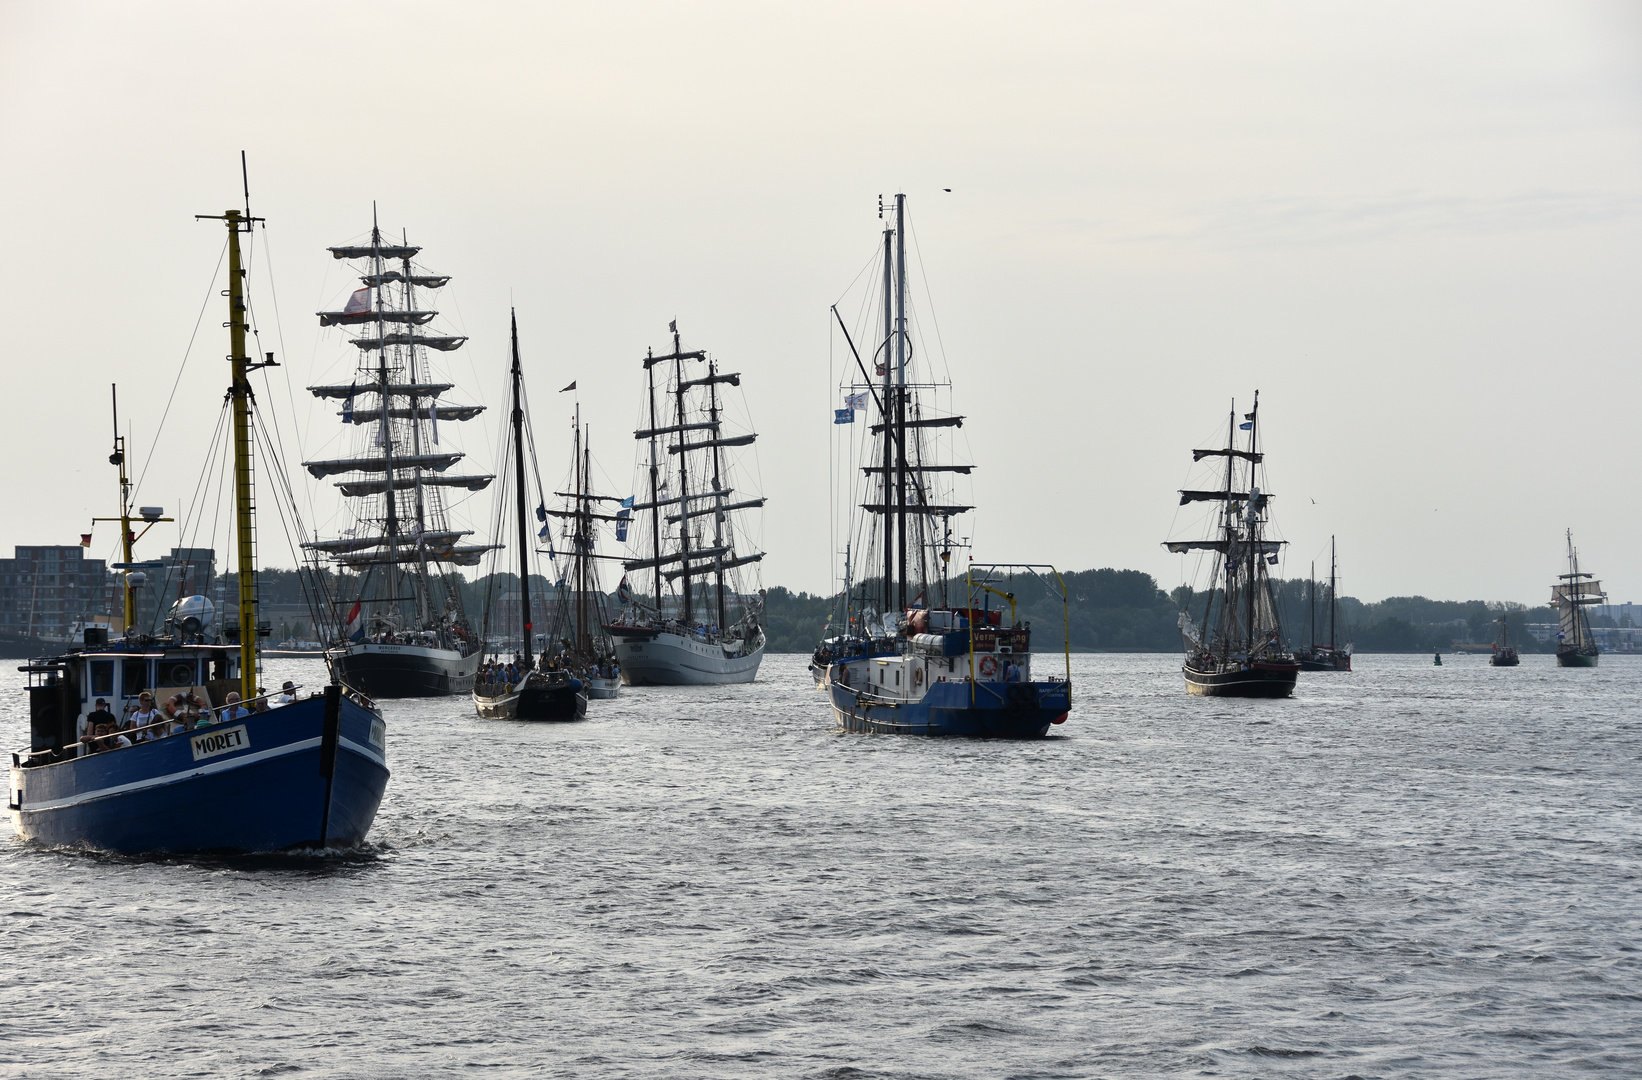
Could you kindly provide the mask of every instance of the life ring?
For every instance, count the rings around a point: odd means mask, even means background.
[[[999,662],[995,655],[987,654],[982,657],[979,666],[979,671],[982,676],[989,679],[996,675],[999,669]]]
[[[921,686],[924,680],[924,673],[922,668],[915,668],[912,680],[914,687]]]

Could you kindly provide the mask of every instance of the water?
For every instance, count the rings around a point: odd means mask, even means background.
[[[7,977],[0,985],[0,1073],[31,1076],[563,1077],[1489,1077],[1642,1074],[1642,856],[1636,798],[1642,776],[1642,659],[1606,656],[1597,671],[1563,671],[1536,655],[1514,670],[1491,670],[1482,658],[1360,657],[1355,675],[1305,675],[1294,701],[1236,702],[1188,698],[1172,656],[1075,657],[1077,705],[1063,737],[1027,745],[838,735],[798,656],[771,656],[753,687],[627,691],[574,726],[480,722],[463,701],[387,703],[393,777],[367,853],[344,858],[128,859],[0,844]],[[20,694],[6,692],[2,726],[15,746],[27,738]],[[271,677],[314,678],[317,664],[275,661]]]

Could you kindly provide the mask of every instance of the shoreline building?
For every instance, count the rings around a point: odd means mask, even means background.
[[[13,558],[0,559],[0,633],[32,637],[65,638],[77,622],[118,620],[121,607],[118,579],[110,574],[103,560],[85,558],[81,545],[45,546],[15,546]]]

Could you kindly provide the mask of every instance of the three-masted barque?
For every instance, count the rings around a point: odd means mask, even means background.
[[[1181,611],[1179,621],[1185,651],[1183,674],[1189,693],[1209,696],[1290,697],[1302,666],[1285,647],[1279,611],[1270,583],[1267,566],[1276,563],[1284,541],[1267,537],[1271,492],[1262,489],[1264,455],[1259,449],[1258,390],[1251,410],[1240,424],[1233,406],[1225,448],[1193,450],[1194,461],[1217,457],[1225,462],[1221,482],[1212,488],[1180,491],[1180,505],[1206,501],[1220,504],[1215,535],[1202,539],[1167,542],[1164,546],[1173,553],[1204,552],[1210,555],[1211,572],[1199,621],[1194,622],[1190,611]],[[1248,432],[1246,445],[1238,446],[1238,431]]]
[[[314,558],[328,557],[339,574],[342,589],[327,652],[345,682],[374,697],[437,696],[470,692],[481,646],[465,612],[458,566],[476,565],[489,545],[466,541],[472,533],[449,522],[446,493],[483,490],[494,476],[453,469],[466,455],[441,440],[440,425],[470,421],[484,406],[439,400],[455,387],[433,372],[429,354],[457,350],[468,338],[428,328],[439,312],[424,305],[424,298],[451,280],[416,265],[420,246],[385,239],[373,221],[369,243],[330,247],[333,258],[350,262],[361,283],[341,310],[318,313],[321,326],[350,327],[358,354],[352,382],[308,387],[316,397],[341,402],[341,421],[354,432],[352,453],[345,457],[303,463],[314,478],[344,477],[334,483],[350,506],[351,525],[340,536],[304,543]]]
[[[757,433],[732,430],[721,388],[741,386],[740,372],[724,372],[704,350],[683,350],[675,321],[670,327],[673,351],[659,356],[651,350],[642,360],[646,381],[646,426],[634,433],[641,450],[639,493],[628,507],[634,557],[623,561],[624,570],[639,581],[632,587],[625,576],[617,590],[622,613],[605,627],[615,644],[623,681],[630,685],[703,685],[745,683],[755,679],[765,646],[762,592],[748,586],[742,572],[765,558],[742,521],[765,504],[764,497],[738,489],[753,477],[738,466],[730,451],[753,444]]]

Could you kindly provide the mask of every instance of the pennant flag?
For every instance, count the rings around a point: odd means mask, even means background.
[[[538,538],[542,540],[546,540],[550,542],[551,523],[544,523],[538,533]]]
[[[850,424],[854,422],[855,411],[849,408],[835,409],[835,424]]]
[[[618,601],[623,605],[634,603],[634,599],[628,585],[627,578],[625,574],[618,585],[617,594]]]
[[[346,624],[346,633],[349,641],[357,643],[363,640],[365,635],[362,617],[362,606],[360,601],[356,601],[349,613]]]
[[[344,403],[342,415],[344,423],[354,423],[354,400],[357,386],[357,382],[351,383],[348,395]]]
[[[1269,564],[1276,565],[1279,561],[1279,556],[1274,553],[1267,556],[1267,561]]]
[[[669,322],[669,333],[677,333],[676,319]]]
[[[545,504],[539,504],[539,505],[535,512],[536,516],[539,521],[545,521],[547,517],[547,513],[545,509]]]
[[[372,309],[371,294],[373,290],[369,286],[356,290],[352,293],[342,312],[343,316],[367,313]]]
[[[571,381],[573,382],[561,389],[560,393],[572,391],[576,390],[577,386],[577,381]]]
[[[438,425],[438,408],[437,397],[436,395],[430,403],[430,409],[431,431],[432,440],[435,445],[439,444]]]
[[[845,399],[845,406],[853,410],[865,411],[867,408],[869,395],[867,391],[862,391],[855,394],[847,395]]]
[[[1239,425],[1239,429],[1245,431],[1252,430],[1253,425],[1252,422],[1244,422]]]
[[[92,536],[91,532],[85,534],[81,534],[81,546],[84,548],[89,548],[91,544]]]

